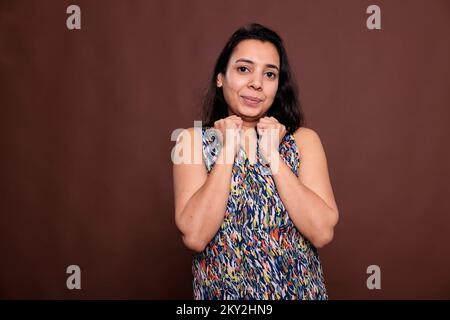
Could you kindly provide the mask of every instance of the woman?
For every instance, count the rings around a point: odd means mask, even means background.
[[[194,299],[328,299],[317,249],[332,241],[334,227],[338,220],[338,211],[329,178],[326,159],[319,137],[313,130],[303,127],[303,117],[298,100],[298,96],[282,40],[275,32],[259,24],[251,24],[234,32],[218,59],[204,103],[206,126],[202,128],[191,128],[184,131],[176,142],[185,154],[201,160],[174,164],[175,220],[185,245],[195,252],[192,263]]]

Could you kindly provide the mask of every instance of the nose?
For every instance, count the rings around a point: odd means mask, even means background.
[[[251,87],[256,90],[261,90],[262,88],[262,83],[261,76],[255,74],[250,80],[249,83],[249,87]]]

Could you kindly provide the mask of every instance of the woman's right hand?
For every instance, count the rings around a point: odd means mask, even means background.
[[[240,146],[240,134],[243,122],[241,118],[236,115],[233,115],[228,117],[215,121],[214,126],[215,129],[220,132],[219,137],[221,143],[224,151],[228,155],[232,156],[232,160],[234,161],[234,158],[239,150]]]

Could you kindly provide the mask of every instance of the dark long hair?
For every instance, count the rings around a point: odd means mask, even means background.
[[[273,116],[286,127],[287,133],[293,133],[295,130],[304,125],[305,119],[298,97],[298,91],[296,83],[288,61],[287,54],[282,41],[279,35],[273,31],[257,23],[253,23],[237,29],[231,37],[223,49],[217,61],[209,83],[207,91],[203,99],[203,124],[208,127],[213,127],[215,121],[229,116],[227,103],[224,98],[222,88],[217,86],[217,77],[219,73],[225,74],[229,59],[235,47],[242,41],[248,39],[253,39],[270,42],[276,47],[280,58],[280,72],[277,92],[274,101],[268,111],[267,116]]]

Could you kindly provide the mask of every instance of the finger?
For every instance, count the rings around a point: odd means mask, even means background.
[[[241,128],[243,123],[243,121],[241,120],[233,120],[233,122],[236,128]]]
[[[273,123],[275,122],[271,119],[267,118],[262,118],[258,121],[264,123]]]
[[[237,127],[240,121],[240,120],[235,118],[231,118],[229,117],[224,120],[228,127],[229,126]]]
[[[236,116],[231,116],[227,118],[226,119],[230,121],[237,122],[242,121],[242,119],[240,117]]]
[[[277,126],[271,123],[259,123],[258,122],[257,127],[267,129],[276,129],[277,127]]]
[[[273,121],[266,119],[261,119],[257,122],[260,123],[273,123]]]
[[[259,136],[260,135],[264,134],[264,129],[262,128],[257,128],[257,132]]]
[[[265,125],[260,125],[255,129],[263,131],[271,130],[269,129],[271,128]]]
[[[269,125],[266,123],[257,123],[256,127],[259,128],[265,128]]]

